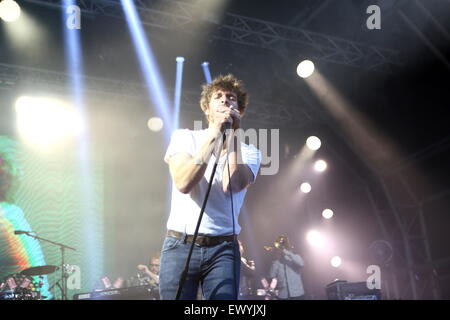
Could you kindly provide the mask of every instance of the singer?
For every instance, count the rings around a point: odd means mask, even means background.
[[[234,131],[240,128],[240,119],[244,115],[248,100],[248,95],[241,81],[229,74],[215,79],[209,84],[203,85],[200,101],[200,106],[208,122],[208,129],[194,131],[186,129],[176,130],[173,134],[164,159],[168,165],[173,184],[170,215],[167,224],[167,234],[161,251],[160,294],[162,299],[175,299],[180,279],[189,251],[214,164],[218,159],[218,164],[189,266],[189,271],[180,298],[184,299],[195,300],[200,285],[203,300],[236,300],[239,284],[240,255],[237,239],[240,229],[238,218],[248,186],[254,182],[260,168],[261,152],[254,146],[239,142]],[[224,143],[224,134],[228,131],[228,137]]]

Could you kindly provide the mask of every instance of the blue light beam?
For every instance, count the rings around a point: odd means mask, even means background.
[[[95,211],[93,182],[91,174],[90,147],[89,131],[85,104],[84,99],[84,88],[82,80],[83,66],[80,36],[81,29],[69,28],[66,24],[67,15],[70,6],[76,6],[75,0],[64,0],[63,15],[63,25],[65,37],[65,52],[67,68],[70,75],[70,81],[72,100],[82,119],[82,128],[78,138],[79,149],[78,150],[78,156],[80,168],[80,182],[81,210],[83,225],[83,248],[78,248],[84,252],[83,260],[88,262],[86,264],[89,270],[83,272],[84,276],[83,283],[93,283],[103,272],[102,233],[97,224],[98,212]]]
[[[205,78],[208,84],[212,82],[212,80],[209,68],[209,62],[204,62],[200,65],[202,66]]]
[[[176,60],[177,64],[176,65],[176,82],[175,86],[174,103],[174,115],[173,130],[178,129],[179,125],[180,105],[181,96],[182,88],[182,82],[184,59],[183,57],[177,57]]]
[[[129,31],[131,35],[142,71],[144,76],[149,97],[155,106],[156,107],[158,116],[162,118],[164,123],[164,131],[167,144],[173,130],[172,126],[172,122],[169,115],[170,107],[163,82],[152,50],[149,42],[146,38],[142,24],[138,15],[133,1],[129,0],[120,0],[127,20]]]

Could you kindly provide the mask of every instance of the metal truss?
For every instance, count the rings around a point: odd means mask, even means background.
[[[397,289],[395,294],[396,298],[405,299],[442,299],[440,288],[440,283],[450,277],[450,256],[434,260],[431,253],[429,233],[425,221],[426,214],[424,210],[425,206],[450,197],[450,189],[444,190],[421,200],[416,197],[401,173],[405,168],[450,149],[450,137],[446,137],[441,140],[419,151],[382,172],[380,182],[387,198],[388,206],[382,220],[385,237],[391,239],[400,239],[397,243],[397,260],[394,269],[394,285]],[[450,68],[449,61],[438,48],[423,32],[418,29],[405,12],[405,5],[407,4],[421,11],[426,16],[427,20],[446,40],[450,40],[450,35],[423,3],[417,0],[413,1],[403,0],[396,4],[396,10],[392,10],[391,14],[397,14],[405,23],[447,68]],[[384,213],[378,211],[378,216]]]
[[[279,53],[283,43],[288,50],[288,55],[298,58],[299,53],[306,57],[322,61],[350,66],[374,71],[389,72],[396,66],[401,65],[398,61],[397,53],[393,50],[375,47],[340,38],[286,26],[251,18],[240,16],[233,14],[227,14],[224,23],[218,27],[218,32],[213,36],[220,39],[242,44],[266,48]]]
[[[0,63],[0,89],[6,89],[19,90],[20,88],[31,89],[35,92],[47,92],[58,93],[64,95],[70,94],[70,75],[64,73],[28,67],[19,66]],[[140,101],[144,102],[148,101],[147,88],[143,85],[138,83],[126,82],[96,77],[83,76],[82,79],[88,99],[97,100],[103,100],[108,99],[112,103],[123,103],[129,101]],[[295,121],[297,126],[301,126],[307,123],[309,116],[300,109],[284,105],[276,105],[263,102],[252,101],[247,113],[250,123],[255,124],[273,126],[281,126]],[[199,92],[184,90],[182,94],[182,112],[186,112],[196,114],[201,114],[199,111]],[[168,96],[173,96],[173,89],[168,88],[167,91]]]
[[[216,29],[210,36],[215,39],[223,40],[239,44],[265,48],[278,52],[282,48],[289,48],[289,55],[299,59],[299,54],[312,59],[355,67],[373,71],[388,72],[401,65],[397,51],[378,47],[337,37],[252,18],[230,13],[226,13],[220,22],[203,13],[203,9],[191,3],[179,1],[165,0],[161,1],[151,0],[147,1],[136,0],[135,3],[143,24],[154,27],[193,33],[200,32],[193,25],[199,23],[208,23]],[[79,0],[77,3],[83,13],[93,15],[99,14],[122,19],[123,15],[120,0]],[[62,0],[25,0],[31,3],[53,7],[63,7]]]
[[[416,35],[425,46],[446,66],[446,68],[450,70],[450,61],[446,55],[439,49],[437,44],[433,43],[434,42],[432,38],[427,36],[424,32],[419,29],[416,24],[411,17],[408,17],[407,13],[403,10],[399,10],[398,15],[405,23]],[[419,9],[423,13],[426,18],[428,23],[433,26],[436,33],[441,35],[446,41],[450,41],[450,35],[446,29],[439,22],[429,10],[419,1],[415,0],[409,2],[415,4],[414,8],[415,10]]]
[[[397,298],[404,299],[441,299],[440,289],[439,285],[440,277],[438,270],[443,267],[448,267],[450,264],[450,257],[436,260],[432,258],[428,232],[425,222],[424,206],[431,201],[435,201],[444,196],[450,195],[450,190],[446,190],[443,194],[421,201],[415,198],[408,185],[400,173],[396,174],[398,175],[383,179],[382,184],[388,199],[390,213],[392,213],[399,232],[390,235],[397,240],[396,247],[397,260],[395,268],[396,284],[400,289],[397,293]],[[406,194],[410,202],[409,204],[403,204],[399,203],[399,190]]]
[[[397,288],[396,297],[403,299],[441,299],[440,282],[450,276],[450,256],[434,259],[431,252],[429,233],[425,221],[425,207],[430,204],[436,203],[442,199],[450,197],[450,189],[441,191],[421,200],[414,194],[402,173],[405,169],[417,163],[447,150],[450,146],[450,136],[445,138],[419,151],[384,171],[379,180],[387,199],[388,207],[385,211],[378,210],[377,214],[382,216],[382,220],[385,237],[396,244],[397,261],[394,270]]]
[[[437,257],[433,256],[430,243],[430,233],[426,223],[426,218],[430,211],[426,211],[427,207],[446,201],[450,198],[450,189],[444,190],[421,199],[413,193],[411,186],[407,183],[405,169],[438,154],[447,151],[450,147],[450,136],[419,151],[382,172],[377,176],[368,176],[364,179],[358,179],[365,188],[367,196],[371,205],[372,213],[376,218],[382,237],[392,245],[394,253],[394,259],[386,263],[381,262],[382,274],[382,290],[384,287],[384,297],[388,299],[442,299],[441,284],[450,277],[450,255]],[[415,177],[415,181],[421,181],[420,177]],[[371,172],[377,172],[372,167]]]

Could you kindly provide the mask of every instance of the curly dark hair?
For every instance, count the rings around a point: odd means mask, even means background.
[[[248,93],[246,90],[242,81],[237,79],[234,75],[230,74],[224,76],[221,75],[214,79],[211,83],[202,85],[202,91],[200,101],[200,106],[204,113],[208,109],[209,105],[212,95],[215,91],[220,90],[229,91],[235,93],[237,97],[238,107],[239,112],[243,115],[247,106],[248,102]]]

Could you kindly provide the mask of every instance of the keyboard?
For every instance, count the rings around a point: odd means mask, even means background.
[[[159,294],[158,289],[153,286],[149,285],[139,286],[105,290],[74,294],[73,300],[159,300]]]

